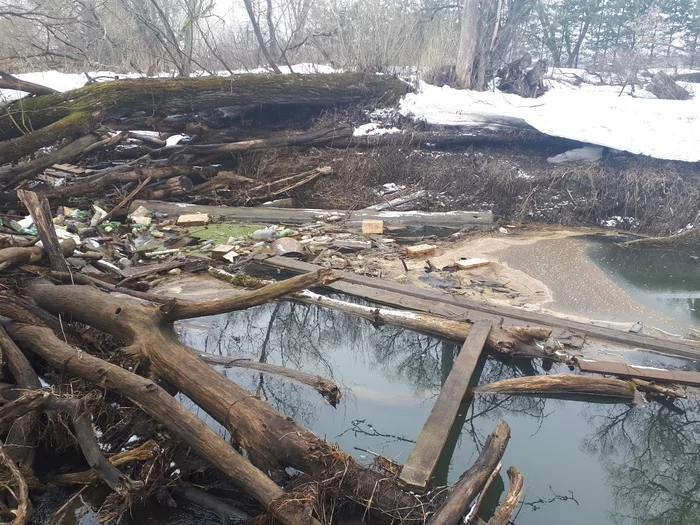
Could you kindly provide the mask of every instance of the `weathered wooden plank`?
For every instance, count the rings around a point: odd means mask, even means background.
[[[401,472],[400,482],[414,490],[425,490],[438,461],[468,387],[492,325],[486,321],[477,321],[472,328],[447,378],[424,426]]]
[[[509,306],[496,306],[483,301],[479,301],[459,296],[455,296],[438,291],[423,289],[386,280],[364,276],[348,272],[335,270],[335,274],[342,278],[344,282],[362,285],[380,290],[384,290],[421,299],[460,307],[473,311],[525,322],[535,326],[563,328],[575,332],[580,332],[589,336],[616,343],[630,345],[672,356],[695,359],[700,358],[700,345],[684,341],[662,339],[581,322]],[[295,272],[304,273],[321,269],[321,267],[310,263],[279,257],[266,258],[262,256],[255,259],[262,264]]]
[[[382,220],[385,224],[393,227],[424,226],[455,228],[470,226],[488,225],[493,223],[493,215],[491,211],[459,211],[434,213],[414,211],[407,212],[362,210],[352,211],[312,209],[275,208],[267,207],[236,207],[193,205],[152,200],[148,201],[137,200],[132,203],[131,212],[141,205],[153,212],[166,213],[173,216],[199,213],[208,214],[212,217],[219,217],[229,221],[237,221],[280,224],[280,223],[299,224],[312,222],[334,216],[343,216],[349,226],[361,227],[363,219]]]
[[[700,373],[690,371],[670,370],[613,362],[597,361],[578,359],[577,362],[581,371],[586,372],[614,375],[620,377],[630,377],[644,379],[650,381],[659,381],[696,386],[700,386]]]

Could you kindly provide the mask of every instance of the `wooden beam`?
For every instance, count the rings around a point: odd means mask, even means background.
[[[454,422],[463,399],[466,394],[473,374],[492,326],[488,321],[477,321],[470,331],[451,371],[411,452],[402,470],[399,481],[407,487],[413,490],[425,490],[437,463]]]
[[[678,340],[667,340],[590,324],[510,306],[496,306],[483,301],[479,301],[428,289],[423,289],[386,280],[359,275],[355,273],[335,270],[334,274],[347,283],[356,284],[396,293],[427,301],[432,301],[460,307],[477,312],[526,322],[530,325],[562,328],[575,332],[581,332],[589,336],[616,343],[629,345],[671,356],[694,359],[700,358],[700,345]],[[299,273],[317,270],[322,267],[305,262],[277,256],[267,258],[260,256],[254,260],[264,265]]]
[[[130,207],[132,211],[141,205],[153,212],[166,213],[171,216],[183,214],[204,213],[230,221],[235,221],[282,224],[300,224],[312,222],[333,216],[343,216],[347,225],[359,228],[364,219],[383,220],[385,224],[394,227],[420,226],[454,228],[489,225],[493,223],[493,215],[491,211],[458,211],[433,213],[414,211],[409,212],[362,210],[353,211],[335,210],[279,208],[265,207],[238,207],[193,205],[151,200],[152,201],[135,200]]]
[[[650,381],[659,381],[696,386],[700,386],[700,373],[691,371],[671,370],[627,364],[625,363],[585,360],[586,359],[577,359],[580,370],[584,372],[614,375],[619,377],[632,378],[638,378]]]

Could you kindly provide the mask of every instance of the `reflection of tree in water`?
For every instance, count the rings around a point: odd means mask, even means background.
[[[620,405],[610,405],[587,417],[597,429],[584,442],[585,450],[598,455],[606,467],[609,482],[619,510],[612,517],[619,521],[625,518],[632,523],[656,525],[685,525],[700,523],[700,423],[700,404],[696,398],[675,402],[684,412],[677,412],[655,403],[643,406],[632,407]]]

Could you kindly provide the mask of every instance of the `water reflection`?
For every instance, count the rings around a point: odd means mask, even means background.
[[[603,269],[620,278],[621,284],[641,302],[686,322],[700,326],[700,258],[680,252],[665,250],[644,250],[623,248],[611,241],[602,242],[598,240],[592,244],[589,252],[591,259]]]
[[[700,407],[695,399],[684,400],[677,412],[655,404],[637,406],[596,404],[515,396],[481,396],[463,403],[435,475],[435,483],[452,483],[472,464],[499,417],[511,425],[512,438],[504,457],[503,470],[514,464],[526,475],[525,504],[518,518],[518,525],[605,524],[628,522],[638,524],[674,524],[700,522],[696,492],[700,485],[700,466],[696,463],[700,452]],[[404,462],[459,351],[459,346],[411,332],[373,324],[352,316],[312,306],[288,303],[277,303],[239,312],[182,323],[180,336],[187,344],[214,354],[252,358],[334,378],[344,387],[345,399],[337,410],[330,407],[311,389],[256,372],[232,369],[223,370],[230,378],[327,439],[338,442],[342,449],[369,463],[373,458],[367,450]],[[483,359],[480,363],[480,384],[525,375],[565,372],[566,367],[545,368],[528,360]],[[499,479],[490,495],[491,508],[504,489],[503,479]]]

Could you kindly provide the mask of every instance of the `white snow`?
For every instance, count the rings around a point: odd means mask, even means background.
[[[166,146],[173,146],[177,145],[180,141],[186,138],[190,138],[188,135],[178,134],[170,136],[166,140]]]
[[[516,123],[526,123],[543,133],[657,158],[694,162],[700,161],[700,96],[684,101],[637,98],[626,94],[620,95],[620,86],[600,86],[583,83],[579,87],[553,80],[552,87],[545,95],[536,99],[525,99],[516,95],[497,92],[478,92],[441,87],[420,83],[418,92],[406,95],[400,102],[400,113],[433,125],[475,128],[497,120],[496,127]],[[700,94],[700,85],[687,84],[690,90]]]
[[[387,128],[383,128],[380,124],[376,123],[368,123],[359,126],[354,129],[353,136],[378,135],[401,133],[400,129],[395,127]]]

